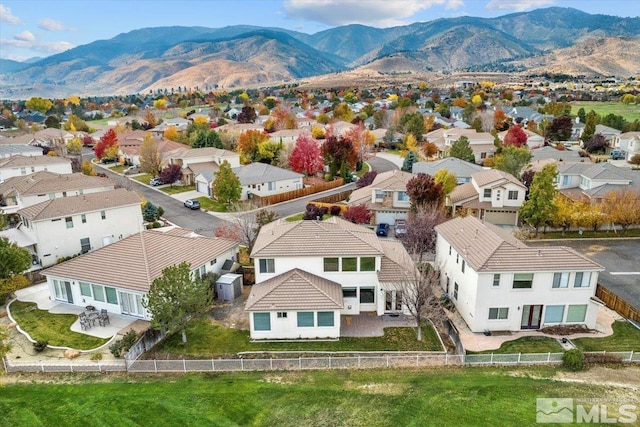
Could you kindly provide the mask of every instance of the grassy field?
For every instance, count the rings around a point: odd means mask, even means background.
[[[329,371],[134,376],[70,375],[3,385],[0,395],[1,424],[8,426],[143,426],[354,426],[517,426],[536,425],[536,397],[561,397],[608,402],[608,415],[617,416],[619,390],[601,385],[553,380],[557,372],[551,368],[501,369],[480,368],[468,369],[437,368],[426,370],[393,370]],[[631,400],[627,393],[625,403]]]
[[[176,334],[153,349],[155,352],[163,357],[168,353],[173,357],[202,358],[220,357],[226,355],[234,355],[239,352],[282,351],[381,351],[443,351],[442,347],[435,331],[431,328],[423,327],[423,342],[416,341],[416,333],[414,328],[386,328],[384,337],[362,338],[354,338],[344,337],[337,341],[311,342],[250,342],[248,331],[227,328],[219,325],[213,325],[207,320],[199,320],[191,323],[187,331],[188,341],[186,345],[182,345],[180,334]]]
[[[640,331],[628,322],[624,321],[618,321],[613,324],[614,335],[608,337],[598,338],[581,338],[572,340],[573,343],[584,351],[640,351]]]
[[[592,110],[603,117],[609,114],[619,115],[623,117],[628,121],[633,121],[640,118],[640,105],[632,104],[624,104],[620,102],[609,102],[587,101],[576,101],[571,103],[572,108],[571,111],[572,115],[577,115],[577,113],[580,108],[584,108],[585,112],[587,113]]]
[[[203,196],[196,199],[200,202],[202,208],[208,211],[219,212],[227,212],[228,208],[226,204],[213,200],[211,198]]]
[[[52,314],[47,311],[37,309],[36,303],[31,303],[18,301],[14,301],[10,306],[10,310],[12,315],[23,330],[29,334],[35,340],[47,340],[50,345],[68,347],[79,350],[88,350],[96,348],[106,343],[109,340],[90,336],[76,332],[70,330],[71,325],[77,320],[77,316],[70,314]]]
[[[533,353],[546,353],[550,352],[555,353],[564,352],[561,346],[555,339],[547,337],[523,337],[521,338],[503,343],[500,348],[493,350],[488,350],[479,353],[491,354],[489,353],[502,354]],[[469,354],[474,354],[474,352],[469,352]]]

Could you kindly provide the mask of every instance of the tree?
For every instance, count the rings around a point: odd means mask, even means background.
[[[177,141],[180,139],[180,135],[178,131],[176,126],[169,126],[164,130],[163,134],[164,138],[173,141]]]
[[[321,150],[319,143],[307,133],[301,133],[298,137],[288,160],[290,166],[292,170],[299,173],[303,173],[308,176],[313,176],[322,171],[323,165]]]
[[[161,170],[158,176],[161,181],[166,184],[171,184],[171,186],[176,182],[180,180],[182,176],[182,167],[178,164],[170,164]]]
[[[89,132],[89,127],[83,119],[72,113],[67,120],[64,125],[64,129],[70,131],[76,131]]]
[[[455,174],[451,172],[444,168],[443,168],[435,173],[434,178],[435,182],[441,184],[445,196],[449,194],[457,185],[457,178]]]
[[[520,180],[527,188],[527,196],[528,198],[528,193],[536,173],[533,169],[528,169],[521,173]]]
[[[377,171],[371,170],[373,171],[366,172],[356,183],[356,188],[362,188],[371,185],[375,179],[377,175]]]
[[[550,224],[557,214],[557,206],[553,203],[556,192],[554,181],[557,174],[557,169],[555,164],[547,164],[535,176],[529,192],[529,198],[522,206],[520,213],[521,218],[530,225],[535,228],[535,235],[537,238],[540,225]]]
[[[630,93],[623,95],[620,100],[623,104],[630,104],[635,102],[636,98],[633,94],[628,94]]]
[[[573,123],[572,119],[568,116],[562,116],[558,117],[555,117],[551,123],[546,129],[546,138],[551,141],[567,141],[571,136],[573,127]]]
[[[202,316],[210,308],[212,297],[210,289],[212,283],[200,277],[194,278],[189,263],[183,262],[179,264],[164,268],[161,276],[153,280],[146,298],[143,302],[143,306],[152,314],[151,324],[156,328],[162,329],[166,328],[170,331],[180,331],[182,336],[182,343],[187,343],[186,329],[188,322],[192,319]]]
[[[420,173],[409,180],[406,185],[406,191],[411,201],[411,208],[414,212],[423,209],[429,206],[440,207],[444,199],[444,195],[442,185],[435,182],[434,178],[431,175]]]
[[[511,127],[510,127],[508,131],[504,138],[503,145],[506,146],[510,146],[521,147],[525,145],[527,141],[528,137],[521,125],[516,125]]]
[[[423,135],[425,132],[425,127],[424,118],[420,112],[413,113],[408,113],[403,115],[400,119],[400,126],[406,134],[412,134],[417,141],[422,141]]]
[[[38,97],[33,97],[25,102],[25,107],[31,110],[40,112],[44,114],[48,112],[53,107],[53,103],[51,100]]]
[[[254,122],[257,117],[255,110],[251,105],[244,105],[241,111],[236,118],[238,123],[254,123]]]
[[[255,162],[261,160],[260,150],[259,149],[260,145],[271,140],[267,132],[256,130],[247,130],[241,134],[238,140],[238,150],[245,159],[250,162]]]
[[[150,202],[147,201],[143,206],[142,209],[142,214],[144,221],[148,222],[152,222],[157,220],[159,216],[158,212],[158,208]]]
[[[162,165],[162,158],[160,154],[157,142],[150,133],[146,133],[141,144],[139,158],[141,172],[149,174],[153,176],[157,176],[161,169]]]
[[[512,146],[508,146],[503,148],[499,155],[494,156],[494,165],[496,169],[509,173],[515,177],[519,177],[521,171],[530,161],[532,157],[530,150],[526,147],[519,148]]]
[[[11,242],[5,237],[0,237],[0,304],[3,304],[7,295],[15,290],[25,286],[28,282],[21,274],[31,266],[32,259],[30,253],[13,242]]]
[[[161,110],[166,110],[167,108],[167,100],[163,98],[158,99],[154,100],[153,104],[154,108]]]
[[[605,213],[603,204],[593,203],[588,199],[584,199],[577,203],[576,208],[578,213],[576,217],[576,222],[579,227],[583,227],[591,229],[595,235],[597,231],[608,219]]]
[[[229,162],[225,160],[220,166],[218,171],[215,174],[215,179],[213,183],[213,193],[217,199],[223,201],[228,205],[237,202],[240,198],[242,194],[242,188],[239,180],[233,171]]]
[[[437,235],[434,227],[446,221],[446,216],[440,207],[433,205],[429,206],[427,205],[410,212],[407,221],[407,232],[401,238],[403,244],[416,261],[421,265],[424,255],[435,251]]]
[[[83,145],[79,138],[75,137],[69,141],[66,145],[66,151],[68,155],[74,156],[78,156],[82,154],[82,151]]]
[[[352,142],[354,150],[357,154],[359,161],[363,161],[373,145],[375,141],[375,135],[366,129],[363,122],[360,122],[355,126],[350,127],[345,134],[344,137]]]
[[[334,119],[339,120],[343,120],[349,122],[353,121],[354,115],[352,110],[347,103],[342,102],[336,106],[333,110],[333,115]]]
[[[413,151],[409,151],[404,160],[403,163],[401,170],[411,173],[412,173],[413,169],[413,164],[417,162],[418,158],[415,152]]]
[[[598,133],[592,136],[591,138],[584,142],[584,148],[587,152],[592,153],[603,152],[608,145],[606,139],[603,135]]]
[[[401,298],[402,304],[409,312],[416,322],[417,334],[417,341],[422,341],[422,327],[423,319],[428,318],[444,318],[444,312],[436,295],[436,290],[439,283],[439,272],[428,264],[424,266],[420,265],[418,269],[414,267],[414,272],[408,271],[404,272],[404,278],[400,279],[399,287],[402,293]]]
[[[47,128],[55,128],[60,129],[61,125],[60,121],[57,116],[53,115],[49,115],[46,119],[44,123]]]
[[[354,168],[357,160],[357,154],[354,150],[351,141],[342,137],[338,138],[332,135],[327,137],[322,145],[321,149],[324,160],[330,169],[330,176],[334,177],[341,166],[344,163],[352,169]]]
[[[344,219],[352,222],[358,224],[369,224],[373,215],[371,211],[367,208],[365,204],[359,204],[347,208],[343,215]]]
[[[152,111],[153,110],[147,109],[145,115],[145,120],[149,128],[152,128],[158,125],[158,121]]]
[[[503,131],[509,128],[509,119],[505,112],[501,109],[496,109],[494,113],[493,119],[493,123],[494,127],[498,132]]]
[[[431,142],[427,141],[422,146],[422,151],[424,155],[425,155],[427,159],[431,158],[437,155],[439,151],[438,146],[435,144]]]
[[[103,159],[114,159],[118,156],[112,156],[115,147],[116,155],[118,148],[118,139],[116,134],[113,129],[109,129],[100,139],[98,143],[95,145],[94,150],[97,158],[101,160]]]
[[[640,168],[640,153],[636,154],[634,154],[629,161],[629,163],[635,166],[637,167],[635,168]]]
[[[212,129],[206,130],[199,130],[192,134],[191,139],[191,144],[192,148],[199,148],[208,147],[223,148],[222,140],[218,132]]]
[[[81,167],[81,171],[84,175],[91,176],[95,176],[97,175],[91,162],[87,160],[83,160]]]
[[[640,192],[632,189],[624,189],[617,191],[612,191],[606,194],[604,201],[605,213],[613,223],[618,224],[622,229],[625,235],[627,230],[631,226],[640,224]]]
[[[582,141],[588,141],[594,136],[597,123],[598,123],[598,116],[595,111],[591,110],[586,117],[585,127],[581,136]]]
[[[469,141],[467,137],[463,135],[458,140],[453,142],[450,148],[449,152],[449,156],[473,163],[475,162],[475,157],[473,151],[470,146]]]
[[[562,234],[564,235],[565,231],[577,223],[577,217],[576,206],[571,200],[557,192],[552,203],[556,206],[555,214],[551,221],[551,226],[562,228]]]

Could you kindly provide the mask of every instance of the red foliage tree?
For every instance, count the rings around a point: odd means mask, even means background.
[[[102,159],[109,148],[113,147],[118,145],[117,135],[113,129],[109,129],[100,139],[98,143],[94,146],[94,151],[98,159]]]
[[[363,204],[351,206],[344,212],[343,217],[347,220],[357,224],[369,224],[372,218],[372,214],[370,210]]]
[[[418,175],[412,178],[407,182],[406,189],[408,195],[411,201],[411,206],[414,211],[425,208],[429,205],[440,207],[444,199],[444,192],[440,183],[436,183],[432,176],[424,173],[419,173]]]
[[[334,176],[344,161],[352,169],[354,168],[358,157],[350,140],[342,137],[338,138],[332,135],[326,138],[322,146],[322,154],[326,164],[328,164],[331,170],[331,175]]]
[[[362,188],[371,185],[377,175],[377,171],[369,171],[364,174],[356,183],[356,188]]]
[[[160,171],[159,175],[159,179],[164,183],[172,184],[180,179],[182,174],[181,168],[182,169],[180,165],[176,164],[171,164],[166,167]]]
[[[506,130],[509,126],[508,117],[504,111],[500,109],[496,109],[494,113],[494,117],[493,120],[494,124],[494,128],[498,131],[502,131]]]
[[[302,133],[297,139],[294,147],[289,158],[289,165],[294,172],[303,173],[308,176],[312,176],[321,171],[323,166],[320,146],[318,142],[307,133]]]
[[[510,127],[506,134],[504,138],[503,145],[507,146],[511,145],[519,148],[526,144],[528,137],[523,129],[519,124],[514,126]]]
[[[433,206],[427,206],[410,213],[407,221],[406,232],[401,239],[410,254],[418,256],[419,263],[424,253],[434,252],[436,243],[437,234],[433,228],[446,220],[446,216],[440,208]]]

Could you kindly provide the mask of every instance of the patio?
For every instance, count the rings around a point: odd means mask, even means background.
[[[61,302],[52,300],[49,295],[47,283],[43,283],[22,289],[15,292],[16,296],[19,301],[36,303],[39,309],[46,310],[53,314],[73,314],[79,316],[80,313],[85,311],[84,308]],[[100,338],[110,338],[116,335],[122,330],[141,320],[130,316],[109,313],[110,325],[99,326],[96,320],[96,325],[86,330],[82,329],[78,318],[71,326],[72,331]]]

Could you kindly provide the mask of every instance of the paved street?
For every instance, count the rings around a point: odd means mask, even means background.
[[[526,244],[533,246],[568,246],[605,267],[605,272],[600,273],[599,282],[640,310],[640,239],[615,239],[605,240],[569,239],[557,241],[531,241]]]

